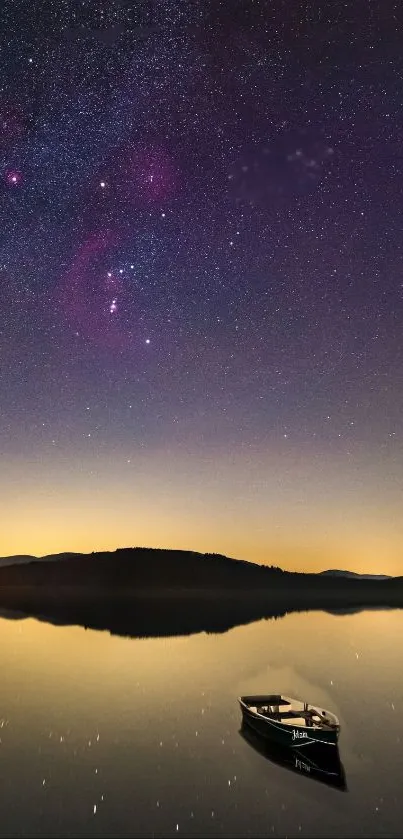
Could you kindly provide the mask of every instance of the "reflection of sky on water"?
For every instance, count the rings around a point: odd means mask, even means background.
[[[399,657],[395,639],[401,635],[403,614],[392,610],[339,617],[319,613],[297,615],[240,628],[219,636],[200,635],[177,639],[129,640],[75,628],[58,628],[32,621],[0,621],[1,670],[8,675],[1,685],[1,756],[3,763],[3,831],[14,834],[55,832],[59,835],[240,835],[295,835],[339,835],[344,831],[375,835],[400,835],[399,779],[403,770],[398,721],[403,699]],[[341,808],[338,792],[262,760],[239,735],[240,715],[236,700],[238,693],[281,689],[334,710],[342,722],[340,749],[349,787]],[[20,804],[24,787],[24,809]]]

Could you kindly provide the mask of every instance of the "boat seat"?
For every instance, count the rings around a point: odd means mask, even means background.
[[[304,715],[299,711],[278,711],[274,712],[270,710],[264,710],[262,709],[258,712],[266,716],[268,716],[277,719],[281,720],[282,719],[287,719],[300,718]]]
[[[273,712],[270,710],[258,709],[258,713],[262,715],[279,721],[279,722],[287,720],[299,720],[298,725],[305,723],[305,724],[320,727],[327,730],[331,730],[334,726],[330,723],[317,715],[312,714],[311,712],[296,711],[281,711]]]

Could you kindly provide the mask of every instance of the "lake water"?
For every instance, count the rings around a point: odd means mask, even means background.
[[[390,610],[339,616],[319,612],[298,614],[233,629],[223,634],[154,639],[128,639],[75,627],[58,627],[32,620],[0,620],[1,836],[193,836],[197,837],[296,836],[403,836],[403,761],[402,736],[403,690],[402,659],[403,612]],[[348,791],[340,791],[276,764],[259,754],[240,734],[239,693],[280,692],[303,698],[336,712],[341,722],[340,753],[346,776]]]

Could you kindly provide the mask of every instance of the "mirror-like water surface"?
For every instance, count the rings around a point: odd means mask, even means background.
[[[236,628],[224,634],[154,639],[127,639],[73,627],[57,627],[31,620],[0,620],[1,699],[0,726],[2,771],[0,835],[7,836],[318,836],[401,836],[403,758],[401,732],[403,700],[400,641],[403,635],[403,612],[390,610],[339,616],[322,613],[304,613]],[[318,782],[305,770],[295,771],[271,760],[240,734],[239,693],[281,692],[308,700],[336,712],[341,722],[340,754],[347,783],[347,792]]]

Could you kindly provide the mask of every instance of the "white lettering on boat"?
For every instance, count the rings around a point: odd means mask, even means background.
[[[296,759],[295,767],[300,770],[307,772],[305,773],[310,773],[310,767],[302,761],[297,758]]]
[[[303,731],[301,731],[301,732],[295,729],[293,729],[292,732],[292,736],[293,740],[299,739],[308,738],[308,736],[307,732]]]

